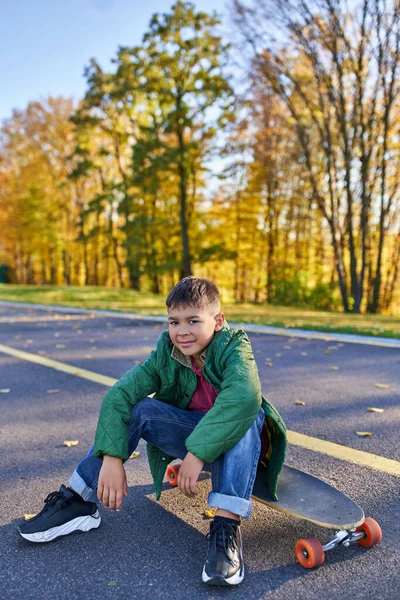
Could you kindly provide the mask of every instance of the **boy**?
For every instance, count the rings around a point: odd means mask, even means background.
[[[279,415],[262,395],[256,365],[248,338],[243,331],[229,328],[221,311],[219,292],[214,283],[204,278],[186,277],[176,284],[167,297],[169,329],[161,334],[156,348],[142,365],[137,365],[120,379],[108,392],[102,404],[93,448],[79,464],[69,482],[70,488],[63,487],[46,497],[44,510],[35,517],[20,526],[19,531],[24,538],[34,542],[48,541],[77,530],[86,531],[99,526],[101,520],[95,503],[97,499],[112,510],[121,510],[123,497],[127,495],[126,475],[123,465],[143,437],[147,442],[147,451],[158,500],[161,494],[162,483],[168,462],[175,458],[183,459],[178,478],[178,489],[187,496],[193,497],[198,493],[197,482],[204,465],[212,471],[212,489],[207,502],[218,509],[208,535],[208,551],[201,578],[205,583],[219,585],[237,585],[244,578],[240,520],[249,516],[252,508],[250,497],[261,456],[271,491],[275,496],[278,476],[283,464],[286,442],[284,425]]]

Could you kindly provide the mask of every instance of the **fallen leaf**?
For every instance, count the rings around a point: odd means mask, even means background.
[[[285,344],[284,349],[289,350],[291,349],[291,346],[286,345]]]
[[[33,340],[32,339],[28,339],[27,341],[26,339],[26,344],[32,344],[33,342]]]
[[[300,354],[303,356],[308,356],[308,353],[306,352],[301,352]]]
[[[57,333],[54,334],[54,337],[60,337],[61,334],[57,332]]]
[[[369,412],[378,413],[383,413],[384,411],[384,409],[380,408],[369,407],[368,410]]]
[[[272,367],[273,365],[273,363],[271,362],[267,362],[266,361],[265,366]]]
[[[280,353],[276,353],[276,357],[280,357],[283,355]]]
[[[115,587],[117,584],[118,583],[114,580],[111,580],[108,584],[109,587]]]
[[[83,357],[86,359],[90,359],[88,360],[92,359],[92,355],[88,354]]]
[[[336,371],[340,370],[339,369],[339,367],[337,366],[331,366],[330,369]]]
[[[18,339],[17,340],[21,339],[22,336],[21,335],[18,335],[14,336],[14,339]]]
[[[12,390],[8,388],[6,389],[0,389],[0,393],[5,394],[9,393]]]
[[[325,350],[325,354],[330,355],[331,353],[331,351],[329,350]]]
[[[37,514],[38,513],[31,514],[28,513],[24,514],[24,520],[26,521],[36,516]]]
[[[329,346],[328,349],[330,350],[334,350],[338,349],[338,346]]]
[[[41,355],[45,355],[46,353],[46,351],[38,351],[38,354]]]
[[[204,511],[204,516],[208,517],[209,518],[214,518],[216,514],[217,510],[217,508],[209,508]]]
[[[82,330],[80,329],[78,329],[77,332],[77,334],[82,334]]]
[[[95,343],[95,339],[90,339],[89,342],[91,343]]]
[[[138,451],[134,451],[130,456],[129,458],[132,459],[134,459],[140,456],[140,452]]]
[[[371,432],[359,432],[357,431],[355,432],[358,436],[363,437],[368,437],[372,435]]]
[[[64,344],[56,344],[56,349],[62,349],[66,347]]]
[[[51,389],[46,391],[48,392],[46,393],[51,394],[55,394],[59,392],[61,390],[57,389]]]
[[[377,383],[374,385],[378,388],[383,389],[390,389],[390,384],[386,384]]]
[[[305,402],[301,401],[295,401],[295,404],[298,405],[304,406],[305,404]]]
[[[69,440],[63,442],[63,444],[64,446],[69,447],[77,446],[79,443],[79,441],[77,440]]]

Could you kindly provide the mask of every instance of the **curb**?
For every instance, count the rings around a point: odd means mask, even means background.
[[[294,338],[295,337],[306,338],[312,340],[321,340],[329,342],[333,341],[365,345],[400,349],[400,339],[366,336],[361,336],[353,334],[348,334],[321,332],[312,330],[288,329],[269,326],[228,322],[231,326],[245,330],[247,332],[268,335],[276,335]],[[17,306],[23,308],[33,308],[39,310],[44,310],[53,312],[83,314],[98,315],[104,317],[167,323],[167,316],[161,316],[141,315],[133,313],[126,313],[106,310],[94,309],[87,309],[54,305],[45,305],[6,301],[0,301],[0,306]]]

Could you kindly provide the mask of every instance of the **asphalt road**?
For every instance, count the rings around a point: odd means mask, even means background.
[[[0,353],[0,390],[11,390],[0,394],[0,565],[0,596],[8,600],[27,599],[192,599],[215,598],[278,599],[351,598],[398,599],[400,595],[399,517],[400,513],[399,478],[391,475],[290,445],[286,462],[323,479],[347,494],[382,525],[383,539],[380,545],[368,550],[356,545],[327,552],[325,566],[308,572],[296,563],[293,549],[297,539],[315,535],[325,542],[332,532],[255,504],[251,517],[242,525],[246,574],[243,584],[233,589],[211,589],[200,582],[210,520],[203,516],[210,484],[207,478],[200,483],[200,495],[193,501],[166,485],[160,502],[155,501],[143,443],[139,444],[140,456],[127,465],[129,493],[120,514],[101,509],[102,526],[87,534],[76,534],[48,544],[29,544],[18,535],[16,528],[25,514],[40,511],[45,496],[67,481],[70,474],[91,445],[101,402],[107,390],[106,386]],[[400,387],[400,349],[255,334],[249,334],[258,366],[264,392],[281,413],[289,429],[399,461]],[[43,356],[116,378],[148,355],[165,325],[158,322],[132,321],[122,318],[106,318],[4,306],[0,308],[0,344]],[[79,445],[68,449],[62,444],[67,439],[79,440]],[[355,431],[371,431],[371,437],[360,438]],[[384,408],[384,413],[368,413],[368,407]]]

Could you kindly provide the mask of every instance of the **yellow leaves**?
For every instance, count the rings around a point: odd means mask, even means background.
[[[77,440],[67,440],[63,442],[63,446],[69,447],[73,447],[78,445],[79,443],[79,441]]]
[[[368,431],[366,432],[362,432],[356,431],[355,433],[360,437],[368,437],[372,435],[372,433]]]
[[[339,371],[339,367],[337,366],[331,366],[330,369],[335,371]]]
[[[391,385],[389,384],[376,383],[375,386],[376,387],[382,389],[390,389]]]
[[[129,458],[131,459],[135,459],[140,456],[140,452],[138,451],[134,451],[130,456]]]
[[[276,353],[275,357],[276,355],[276,357],[280,357],[283,355],[280,353]]]
[[[37,515],[37,513],[29,514],[31,513],[25,513],[24,516],[24,520],[26,521],[31,519]]]
[[[329,350],[325,350],[325,354],[330,355],[332,352]]]
[[[135,364],[139,365],[143,364],[143,361],[137,360],[135,360],[134,363]]]
[[[370,407],[367,409],[369,412],[376,413],[383,413],[384,411],[384,409],[380,408]]]
[[[205,510],[203,514],[208,518],[214,518],[216,514],[217,510],[217,508],[209,508]]]
[[[265,366],[270,367],[274,366],[273,365],[273,363],[269,361],[268,360],[265,364]]]
[[[91,360],[93,358],[91,354],[88,354],[83,357],[86,359]]]
[[[305,402],[301,401],[297,400],[299,401],[295,401],[295,404],[298,405],[305,406]]]
[[[47,394],[55,394],[59,393],[60,390],[58,389],[49,389],[48,391],[47,389]]]
[[[63,349],[67,347],[63,344],[56,344],[56,349]]]
[[[57,332],[58,333],[54,333],[54,337],[56,337],[56,338],[60,337],[61,334]]]
[[[11,392],[11,389],[7,388],[2,388],[4,389],[0,389],[0,393],[3,394],[7,394]]]

